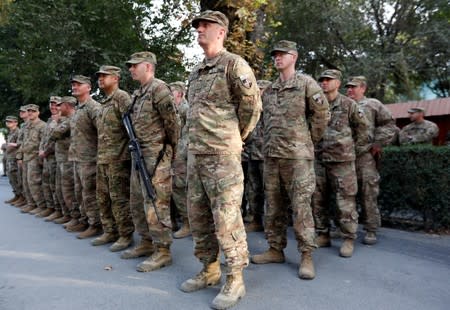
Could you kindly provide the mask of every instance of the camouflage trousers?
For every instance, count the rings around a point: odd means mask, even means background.
[[[313,160],[275,158],[269,157],[264,160],[264,183],[267,202],[265,212],[264,221],[264,225],[266,237],[270,246],[278,250],[283,250],[287,244],[288,207],[291,205],[293,214],[293,227],[297,242],[298,252],[311,251],[316,247],[314,223],[311,207],[311,198],[315,185],[315,178]]]
[[[173,177],[172,198],[174,202],[179,215],[183,220],[187,220],[188,216],[187,215],[187,163],[185,159],[175,159],[173,162]]]
[[[133,221],[131,216],[129,200],[130,190],[130,184],[129,180],[131,171],[131,161],[122,161],[108,164],[97,164],[97,197],[100,214],[100,219],[105,233],[119,233],[120,236],[126,237],[132,235],[134,231]]]
[[[26,162],[23,162],[22,160],[22,165],[19,167],[21,174],[22,187],[22,191],[27,203],[27,205],[32,206],[36,206],[32,197],[31,193],[29,189],[27,178],[27,167]]]
[[[73,162],[63,161],[65,162],[57,162],[55,182],[56,183],[55,190],[58,203],[55,207],[55,210],[61,211],[65,215],[71,216],[71,209],[74,202],[74,191],[73,168]],[[70,187],[72,189],[67,193],[65,191],[67,187]]]
[[[262,220],[264,213],[264,188],[263,179],[264,165],[264,161],[258,160],[249,160],[248,165],[248,181],[247,185],[248,191],[248,197],[249,210],[246,218],[260,220]]]
[[[135,168],[135,162],[132,163],[130,198],[130,205],[134,224],[137,231],[143,239],[152,240],[156,246],[169,248],[172,243],[172,226],[170,214],[170,202],[172,191],[171,160],[172,156],[172,151],[170,147],[166,146],[167,150],[163,157],[155,169],[156,161],[156,157],[145,156],[146,167],[149,172],[155,171],[152,180],[152,184],[156,194],[156,198],[153,204],[148,196],[142,179],[139,173]]]
[[[188,213],[190,225],[194,241],[194,254],[205,266],[217,260],[221,249],[225,257],[228,274],[241,270],[248,265],[248,247],[246,239],[246,234],[241,213],[241,205],[243,193],[243,174],[240,155],[200,155],[188,154]]]
[[[96,162],[74,162],[74,180],[75,196],[79,206],[81,215],[79,221],[83,223],[87,223],[92,226],[100,226],[100,215],[96,197]]]
[[[336,214],[341,231],[344,238],[356,239],[357,235],[358,217],[355,198],[357,191],[357,181],[354,161],[344,162],[325,162],[315,161],[316,181],[316,188],[313,195],[312,202],[313,211],[317,233],[328,233],[330,224],[330,210],[331,206],[330,202],[331,192],[335,194],[337,207]]]
[[[44,195],[42,189],[42,162],[40,158],[36,157],[35,158],[23,163],[26,167],[26,182],[31,200],[31,204],[27,199],[28,204],[40,207],[45,207],[46,203]]]
[[[358,182],[358,197],[362,207],[362,213],[364,224],[364,230],[375,232],[381,223],[381,218],[378,206],[377,200],[379,192],[379,188],[380,176],[377,169],[374,157],[369,153],[365,153],[357,157],[356,162],[356,170]]]
[[[20,177],[19,168],[16,160],[14,159],[8,159],[6,163],[7,168],[6,172],[10,183],[14,194],[18,196],[22,195],[22,183]]]
[[[42,180],[42,189],[45,199],[47,207],[53,209],[60,210],[59,202],[56,195],[56,174],[57,166],[56,159],[54,155],[50,155],[43,159]]]

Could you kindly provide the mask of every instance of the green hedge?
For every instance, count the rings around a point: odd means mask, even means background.
[[[410,226],[433,230],[450,229],[450,147],[446,146],[439,147],[425,145],[419,146],[388,147],[384,149],[380,170],[381,177],[379,203],[384,224]]]

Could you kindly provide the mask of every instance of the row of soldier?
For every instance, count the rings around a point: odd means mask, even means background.
[[[228,19],[218,11],[205,11],[191,21],[198,34],[198,41],[206,57],[190,74],[186,102],[184,84],[179,82],[168,85],[155,77],[156,56],[150,52],[135,52],[127,62],[132,79],[141,84],[131,97],[119,88],[120,68],[112,66],[102,66],[97,73],[98,84],[107,96],[101,104],[90,98],[91,80],[78,74],[71,79],[72,96],[50,98],[51,119],[46,124],[39,119],[39,107],[32,104],[20,108],[20,117],[27,123],[17,130],[17,119],[8,116],[8,172],[17,197],[11,201],[22,210],[64,225],[67,231],[78,232],[78,238],[97,237],[91,241],[92,245],[111,244],[110,251],[123,251],[131,245],[133,230],[141,236],[138,245],[121,253],[122,258],[149,257],[137,266],[138,271],[151,271],[171,264],[172,223],[170,205],[171,195],[184,224],[173,236],[182,238],[192,232],[195,255],[203,265],[201,272],[181,284],[181,291],[191,292],[217,284],[221,281],[220,250],[225,258],[227,281],[211,305],[217,309],[229,308],[246,294],[242,271],[249,263],[247,239],[240,207],[245,185],[241,159],[243,143],[248,154],[248,231],[264,230],[269,247],[266,252],[252,256],[251,261],[257,264],[284,262],[289,207],[292,212],[294,230],[300,257],[298,276],[303,279],[313,279],[316,275],[311,253],[319,246],[330,246],[330,220],[335,219],[344,240],[340,249],[340,256],[352,257],[359,219],[355,199],[360,192],[366,233],[363,243],[374,244],[380,219],[377,203],[379,176],[376,163],[383,147],[393,140],[397,131],[391,114],[380,101],[364,97],[366,82],[363,77],[350,78],[346,85],[348,98],[338,92],[342,78],[338,70],[326,70],[319,77],[319,83],[309,76],[296,72],[297,48],[295,42],[279,41],[270,52],[279,76],[274,82],[257,81],[250,67],[242,58],[225,50],[223,46],[228,30]],[[156,201],[151,200],[128,150],[128,135],[122,124],[122,114],[131,112],[133,128],[141,146],[144,159],[156,193]],[[337,210],[331,219],[330,200],[335,195]],[[21,171],[21,181],[11,175],[14,169]]]

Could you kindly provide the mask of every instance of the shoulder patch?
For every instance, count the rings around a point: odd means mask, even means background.
[[[314,101],[320,104],[323,104],[322,97],[320,93],[318,93],[312,96],[312,97]]]
[[[241,75],[239,78],[241,82],[242,85],[246,88],[250,89],[252,86],[252,82],[247,75]]]

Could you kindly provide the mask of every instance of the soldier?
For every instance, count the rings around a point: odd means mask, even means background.
[[[58,114],[57,105],[61,98],[57,96],[51,96],[50,98],[49,105],[51,116],[48,120],[39,148],[39,156],[43,162],[42,187],[47,207],[44,211],[37,213],[37,217],[46,217],[58,210],[62,208],[61,207],[56,194],[56,171],[57,165],[55,155],[55,144],[53,140],[50,140],[50,136],[57,123],[56,120]]]
[[[364,227],[366,233],[363,242],[370,245],[376,243],[376,231],[381,222],[380,213],[378,208],[377,199],[379,192],[379,188],[380,176],[377,168],[377,164],[381,157],[382,147],[390,144],[395,138],[397,134],[397,127],[390,111],[379,101],[373,98],[365,98],[365,94],[367,87],[366,77],[362,76],[350,77],[346,84],[347,94],[351,99],[355,100],[363,111],[368,121],[369,129],[369,143],[356,158],[356,169],[358,181],[358,194],[363,213]]]
[[[58,110],[60,113],[60,118],[58,119],[56,128],[52,131],[51,139],[55,141],[55,154],[58,166],[57,175],[57,195],[62,197],[64,204],[62,204],[61,214],[58,214],[53,221],[58,224],[64,224],[63,227],[70,232],[80,232],[86,229],[86,225],[82,222],[80,208],[75,196],[74,173],[74,162],[68,158],[75,158],[74,149],[70,147],[71,143],[71,120],[75,114],[75,108],[77,104],[77,98],[70,96],[64,96],[58,104]]]
[[[24,134],[26,130],[27,125],[28,113],[26,107],[28,106],[24,105],[19,108],[19,116],[23,122],[20,126],[17,140],[15,144],[11,144],[11,147],[14,147],[16,151],[16,161],[18,169],[19,181],[21,185],[22,193],[22,198],[12,204],[17,207],[22,208],[27,208],[27,201],[26,197],[29,192],[26,187],[25,177],[23,172],[24,168],[22,164],[19,164],[19,159],[23,159],[23,155],[20,149],[20,147],[23,141]]]
[[[17,201],[22,197],[22,193],[21,182],[20,183],[18,168],[16,160],[16,155],[17,151],[16,144],[18,137],[19,132],[18,125],[18,118],[15,116],[6,116],[6,126],[9,131],[7,138],[6,145],[6,149],[4,153],[4,157],[6,158],[6,172],[14,194],[14,197],[5,201],[5,203],[13,203]]]
[[[182,219],[182,225],[180,229],[173,234],[173,238],[185,238],[191,234],[187,211],[187,197],[186,193],[187,187],[186,179],[187,169],[187,133],[186,118],[189,107],[187,100],[185,98],[186,88],[184,82],[174,82],[169,85],[173,95],[175,104],[181,123],[181,128],[182,128],[180,140],[177,145],[176,156],[173,162],[173,188],[172,197],[179,215]]]
[[[128,109],[131,103],[130,95],[119,88],[121,68],[106,65],[101,67],[97,73],[99,87],[104,91],[107,96],[102,103],[97,121],[98,139],[97,164],[97,197],[103,229],[103,235],[93,240],[91,244],[95,246],[114,242],[109,249],[113,252],[120,251],[130,246],[133,240],[134,228],[129,205],[131,162],[128,147],[128,137],[122,122],[122,116]]]
[[[311,207],[311,197],[315,187],[314,161],[314,148],[313,144],[318,142],[326,128],[329,118],[328,103],[321,89],[314,79],[304,74],[296,73],[295,66],[298,55],[296,43],[290,41],[282,40],[277,43],[271,52],[275,66],[279,73],[279,77],[265,90],[263,98],[264,116],[264,183],[267,206],[265,211],[264,230],[270,247],[266,252],[252,257],[252,262],[257,264],[274,263],[281,263],[285,261],[283,249],[287,246],[286,234],[288,210],[288,206],[282,193],[286,193],[292,206],[294,231],[296,236],[298,250],[301,254],[300,266],[298,272],[299,277],[303,279],[313,279],[315,275],[312,253],[316,246],[314,224]]]
[[[40,142],[44,134],[46,123],[39,118],[39,106],[34,104],[29,104],[27,107],[28,116],[26,129],[24,133],[23,140],[20,147],[20,155],[18,152],[19,159],[18,164],[24,167],[23,171],[25,180],[25,187],[27,190],[26,197],[28,207],[21,210],[26,213],[34,211],[33,213],[37,213],[43,211],[46,207],[45,199],[42,190],[42,161],[38,155]]]
[[[76,236],[81,239],[92,237],[102,233],[99,211],[96,198],[96,168],[97,146],[97,120],[100,104],[90,97],[91,86],[91,82],[90,78],[82,75],[76,75],[71,79],[72,95],[78,99],[78,105],[75,113],[71,119],[71,142],[69,152],[69,160],[74,162],[75,197],[80,207],[81,215],[79,221],[88,228]]]
[[[410,117],[411,123],[402,128],[399,134],[399,141],[400,145],[423,144],[432,144],[432,140],[437,137],[439,133],[439,129],[436,124],[430,121],[424,119],[425,109],[420,107],[412,108],[408,110]]]
[[[354,241],[357,237],[358,215],[356,208],[357,181],[355,165],[356,155],[361,153],[362,149],[368,145],[368,123],[362,110],[358,106],[356,102],[338,92],[342,76],[340,71],[330,69],[323,72],[319,78],[319,82],[325,94],[330,105],[331,119],[321,141],[317,144],[315,165],[316,179],[316,186],[312,201],[313,212],[318,236],[316,242],[319,247],[331,246],[329,231],[330,219],[329,220],[331,191],[335,193],[337,209],[337,216],[341,233],[344,238],[340,251],[341,257],[351,257],[354,249]]]
[[[155,190],[156,198],[154,202],[150,199],[145,188],[144,181],[136,169],[132,169],[131,177],[130,202],[134,222],[142,238],[146,238],[148,243],[151,239],[156,248],[151,256],[136,267],[139,272],[149,272],[170,265],[172,261],[170,249],[172,242],[172,233],[170,213],[170,201],[172,192],[171,161],[180,136],[180,122],[177,115],[170,89],[165,82],[155,78],[156,56],[150,52],[139,52],[133,54],[127,62],[132,78],[140,83],[141,87],[133,93],[133,103],[130,108],[132,123],[136,137],[141,146],[147,171],[153,176],[151,181]],[[148,229],[142,223],[142,218],[143,206],[146,213]],[[141,245],[149,247],[151,243]],[[141,205],[144,198],[144,206]],[[135,163],[131,166],[135,168]]]
[[[198,33],[198,42],[204,51],[205,59],[194,68],[189,78],[188,101],[190,105],[187,122],[188,126],[188,215],[194,242],[194,253],[203,265],[203,270],[194,277],[181,284],[181,291],[192,292],[219,283],[221,279],[219,253],[220,249],[225,256],[226,274],[226,282],[212,302],[212,307],[216,309],[224,309],[234,306],[245,294],[243,270],[248,264],[248,248],[246,240],[246,234],[240,209],[243,195],[243,173],[241,163],[242,145],[256,125],[261,111],[261,101],[254,74],[250,67],[240,56],[230,53],[223,47],[228,31],[229,22],[226,16],[220,12],[207,10],[192,20],[192,25]]]
[[[263,231],[264,197],[263,174],[264,157],[263,152],[264,137],[263,132],[264,128],[263,121],[263,112],[261,112],[260,118],[255,128],[246,142],[249,157],[248,166],[248,201],[249,209],[246,218],[250,222],[246,224],[246,232]],[[262,97],[265,89],[272,83],[270,81],[262,80],[258,80],[257,83],[259,89]]]

